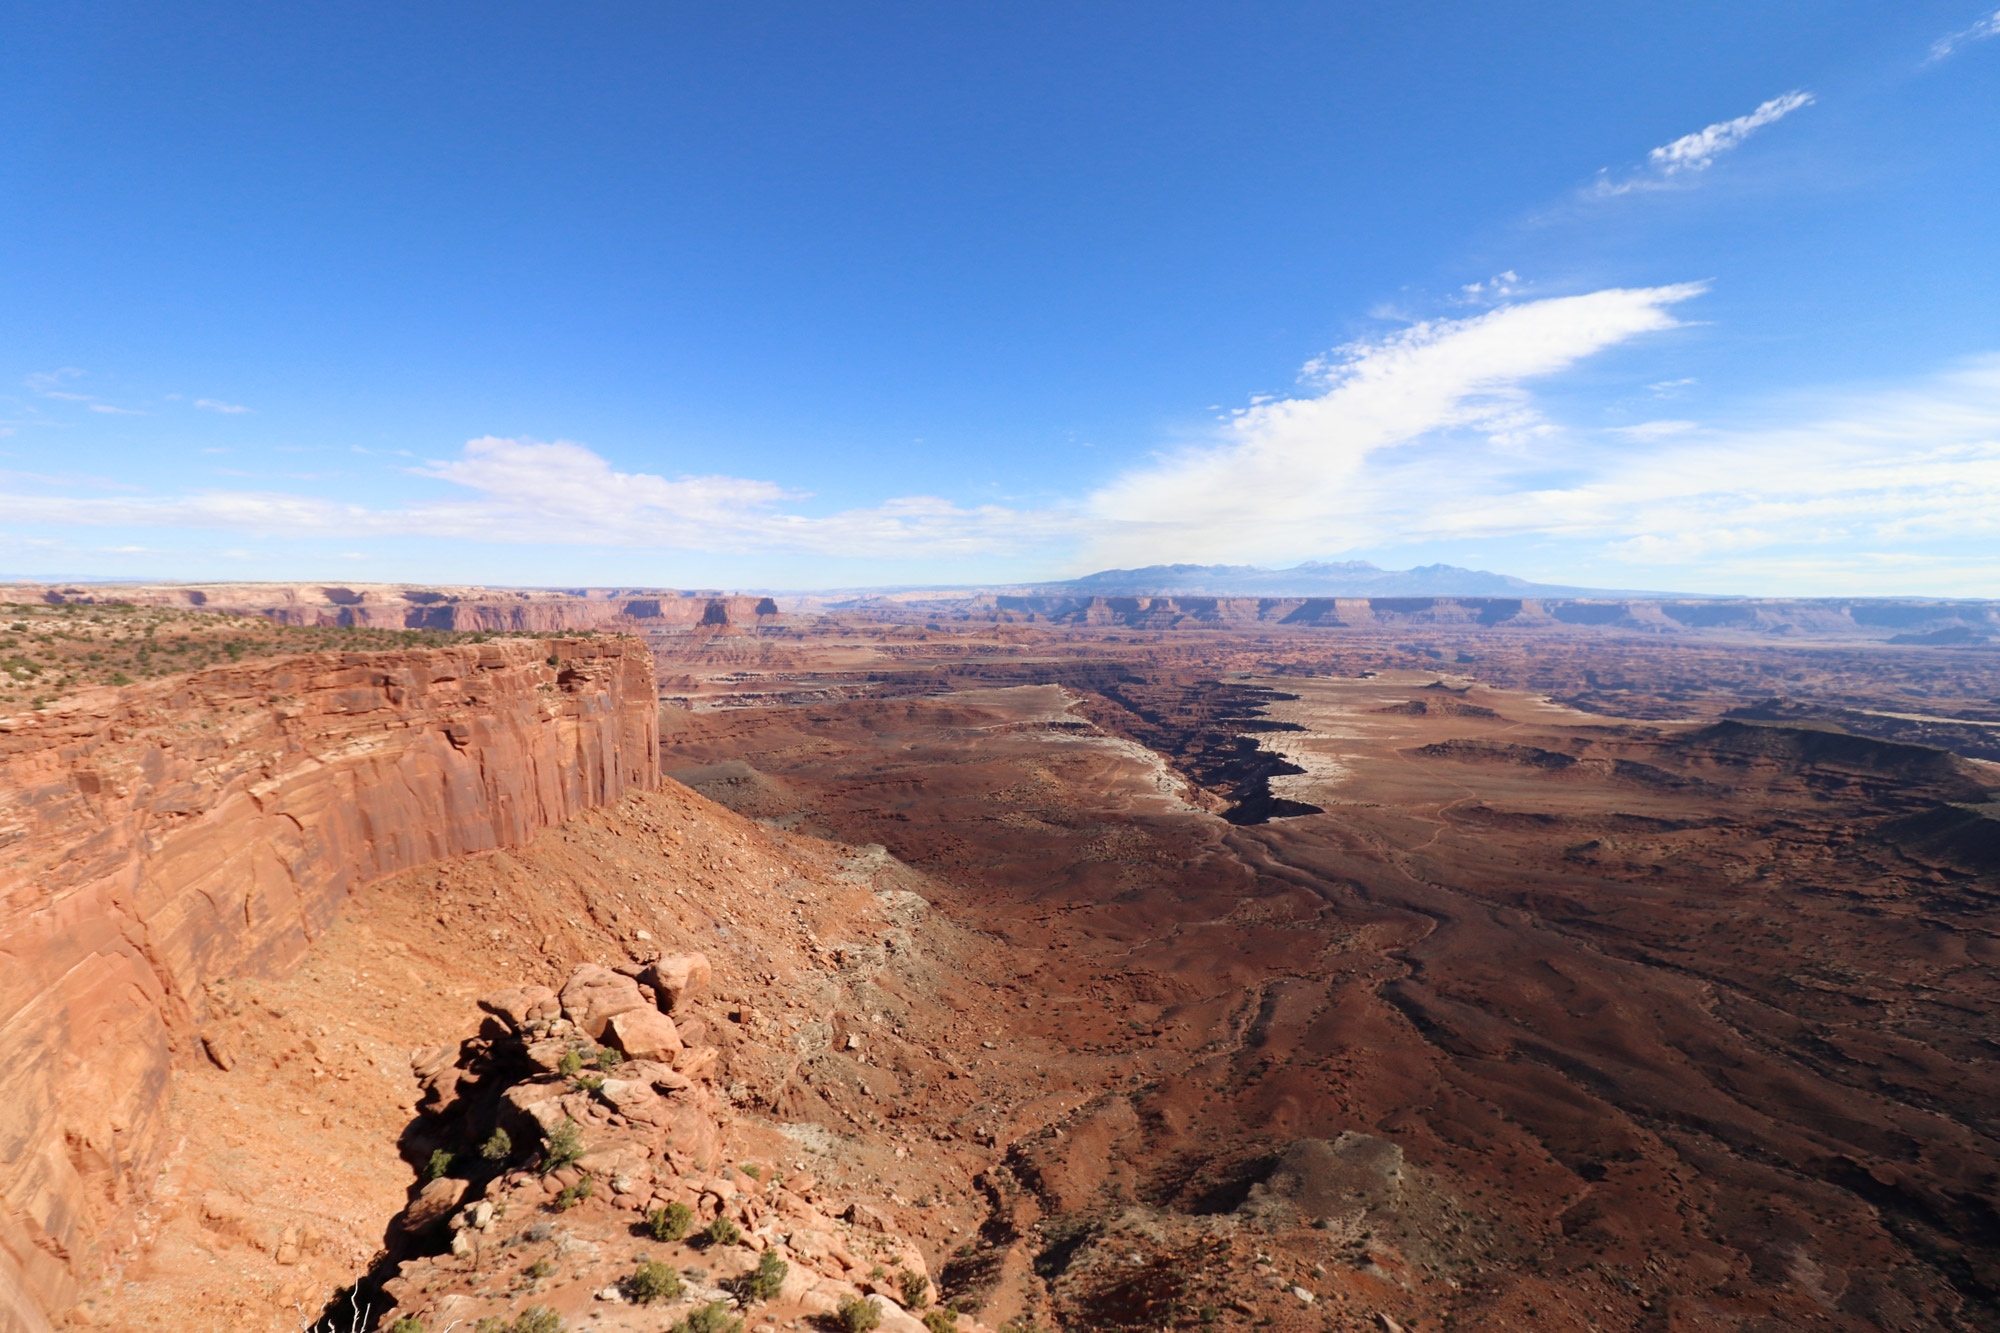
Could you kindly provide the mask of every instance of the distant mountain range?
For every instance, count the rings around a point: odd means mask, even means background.
[[[1287,569],[1270,569],[1256,566],[1174,564],[1102,571],[1074,579],[1034,585],[1033,592],[1048,594],[1146,596],[1391,597],[1395,596],[1480,597],[1682,597],[1702,595],[1603,589],[1531,582],[1513,576],[1437,563],[1405,570],[1386,570],[1366,561],[1305,562]]]

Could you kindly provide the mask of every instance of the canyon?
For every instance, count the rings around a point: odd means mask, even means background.
[[[502,1327],[538,1308],[576,1328],[660,1328],[720,1301],[756,1328],[833,1325],[844,1302],[867,1302],[888,1329],[2000,1329],[1993,1062],[2000,895],[2000,690],[1985,604],[1765,604],[1699,616],[1668,603],[1380,598],[1309,611],[1263,599],[885,599],[846,609],[647,591],[240,587],[45,590],[43,606],[150,606],[285,625],[494,637],[348,652],[273,639],[268,656],[74,693],[0,721],[9,838],[0,1045],[16,1094],[0,1112],[0,1328],[241,1328]],[[671,1268],[677,1295],[644,1301],[643,1264]],[[647,1220],[678,1205],[693,1229],[664,1239]],[[549,1165],[570,1125],[581,1155]]]
[[[0,1050],[11,1094],[1,1108],[0,1295],[13,1325],[35,1327],[35,1310],[63,1309],[166,1151],[166,1087],[172,1063],[202,1043],[215,978],[292,967],[357,886],[415,863],[521,842],[537,831],[656,782],[656,725],[649,663],[624,641],[522,641],[407,653],[295,656],[120,689],[94,689],[0,723],[0,818],[9,851],[0,886],[8,910],[0,925]]]

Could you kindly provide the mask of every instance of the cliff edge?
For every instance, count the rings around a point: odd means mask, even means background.
[[[72,697],[44,711],[0,718],[0,1060],[10,1094],[0,1101],[0,1330],[42,1330],[72,1299],[95,1254],[142,1198],[162,1155],[168,1071],[175,1057],[200,1056],[211,982],[289,968],[358,886],[432,859],[523,844],[544,828],[658,782],[657,712],[650,654],[636,639],[522,639],[406,652],[312,654],[272,659]]]

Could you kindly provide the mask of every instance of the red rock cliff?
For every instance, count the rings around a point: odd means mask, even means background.
[[[358,885],[432,859],[523,843],[541,829],[658,781],[657,714],[650,654],[634,639],[541,639],[390,653],[300,655],[74,697],[39,713],[0,720],[0,1071],[0,1331],[48,1329],[48,1315],[67,1306],[101,1239],[131,1212],[165,1149],[162,1126],[170,1061],[195,1050],[210,980],[288,967]]]

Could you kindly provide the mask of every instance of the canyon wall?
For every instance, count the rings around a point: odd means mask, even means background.
[[[635,639],[517,640],[401,652],[312,654],[264,660],[118,689],[98,689],[0,722],[0,1052],[8,1096],[0,1100],[0,1331],[44,1330],[133,1213],[165,1152],[164,1115],[171,1062],[199,1054],[209,984],[219,977],[276,972],[292,964],[357,886],[436,858],[521,844],[545,827],[658,782],[657,710],[650,653]]]
[[[781,615],[777,603],[766,597],[655,589],[520,589],[403,585],[253,584],[193,585],[22,585],[14,594],[45,602],[86,604],[113,601],[260,616],[288,625],[460,631],[551,633],[589,629],[666,632],[750,628],[777,623]]]
[[[1610,629],[1660,634],[1772,635],[1798,639],[1880,640],[1898,644],[1977,645],[2000,639],[2000,603],[1904,599],[1582,599],[1463,597],[1316,597],[1130,596],[983,594],[959,597],[872,598],[839,607],[889,621],[964,620],[1151,629],[1226,628],[1267,625],[1389,629],[1446,626],[1516,630]]]

